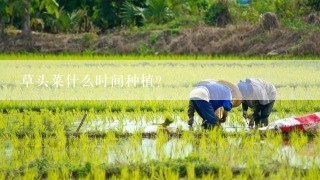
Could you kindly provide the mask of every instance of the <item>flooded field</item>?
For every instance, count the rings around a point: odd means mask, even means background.
[[[294,131],[286,135],[272,130],[263,132],[248,127],[248,123],[242,116],[241,107],[231,109],[226,122],[212,130],[204,130],[201,125],[203,120],[196,114],[193,127],[188,126],[188,94],[193,85],[201,79],[225,79],[236,84],[241,78],[256,76],[273,82],[280,93],[269,118],[269,123],[280,119],[312,113],[320,112],[319,89],[320,79],[318,75],[319,63],[314,61],[246,61],[175,61],[69,61],[56,61],[24,61],[20,63],[12,61],[3,61],[1,66],[3,74],[0,78],[0,156],[0,179],[102,179],[106,178],[117,179],[226,179],[254,179],[258,177],[269,179],[320,179],[320,143],[319,130],[310,134]],[[59,76],[62,81],[56,81]],[[166,124],[167,119],[171,122]]]

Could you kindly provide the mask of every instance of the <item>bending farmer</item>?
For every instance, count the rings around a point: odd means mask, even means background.
[[[196,111],[203,120],[203,125],[205,129],[211,128],[216,124],[219,119],[215,112],[219,108],[223,107],[224,111],[221,120],[223,123],[226,119],[227,115],[227,111],[230,111],[234,107],[241,105],[241,94],[237,86],[236,86],[231,83],[224,81],[217,81],[209,80],[207,81],[203,81],[197,84],[190,93],[189,109],[188,110],[189,121],[188,124],[192,127],[194,120],[194,112]]]
[[[243,117],[247,119],[253,119],[256,126],[257,127],[262,125],[264,126],[268,125],[268,118],[275,102],[276,96],[276,89],[274,85],[268,82],[259,79],[249,78],[251,79],[247,79],[244,81],[239,81],[238,86],[243,98],[242,103],[243,113]],[[253,114],[252,115],[248,115],[247,111],[249,106],[253,110]],[[250,124],[251,128],[253,125],[253,121],[252,120]]]

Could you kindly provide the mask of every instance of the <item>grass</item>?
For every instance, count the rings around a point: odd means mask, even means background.
[[[33,54],[25,53],[21,53],[19,54],[0,54],[0,60],[319,60],[320,58],[319,56],[285,56],[287,55],[281,56],[241,56],[225,55],[227,56],[219,55],[173,55],[169,54],[165,55],[147,55],[143,56],[139,55],[122,55],[120,54],[116,55],[112,55],[88,54],[59,54],[43,54],[31,53]]]

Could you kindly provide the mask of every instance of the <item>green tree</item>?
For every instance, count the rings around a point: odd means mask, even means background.
[[[28,37],[30,37],[31,31],[31,13],[33,12],[41,11],[45,12],[49,14],[54,14],[57,18],[59,15],[58,7],[59,7],[58,3],[54,0],[16,0],[15,2],[14,9],[18,16],[22,17],[22,32],[23,36]]]
[[[153,23],[160,24],[166,22],[171,16],[172,15],[168,6],[168,0],[147,0],[146,4],[147,4],[148,9],[147,10],[147,18]]]
[[[178,15],[184,12],[187,8],[187,4],[186,4],[188,0],[167,0],[167,4],[168,6],[175,15]]]
[[[307,5],[311,7],[313,10],[320,11],[320,0],[307,0]]]
[[[97,4],[92,17],[93,21],[94,24],[101,29],[102,32],[109,28],[112,28],[121,25],[121,18],[120,16],[121,12],[121,8],[125,0],[97,0]]]
[[[9,13],[8,6],[9,5],[8,0],[4,0],[0,2],[0,39],[3,39],[5,36],[5,22],[8,21],[9,17]]]
[[[134,2],[130,1],[126,1],[121,8],[121,18],[124,23],[130,25],[135,25],[139,26],[143,25],[143,21],[145,20],[145,14],[146,8],[142,7],[138,7],[140,6],[134,4]]]
[[[187,2],[188,8],[190,13],[194,15],[199,15],[201,16],[205,9],[206,10],[208,8],[209,4],[209,0],[187,0]]]

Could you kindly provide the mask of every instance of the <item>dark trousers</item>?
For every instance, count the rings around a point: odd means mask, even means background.
[[[253,117],[255,122],[256,126],[262,126],[260,125],[267,126],[268,124],[268,118],[271,112],[275,102],[274,100],[269,103],[265,105],[260,105],[260,104],[255,106],[254,109]]]
[[[207,128],[215,125],[217,121],[217,117],[216,116],[213,108],[211,104],[211,103],[208,102],[204,100],[198,99],[191,99],[189,103],[189,108],[188,113],[190,118],[191,115],[193,118],[193,114],[195,110],[203,120],[203,125],[206,129]]]

